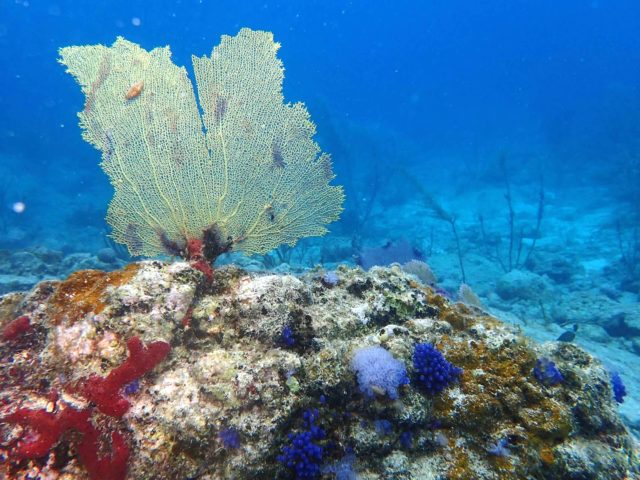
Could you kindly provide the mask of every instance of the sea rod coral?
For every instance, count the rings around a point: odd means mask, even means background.
[[[60,61],[81,85],[86,98],[84,108],[79,114],[84,139],[102,152],[102,168],[109,176],[115,191],[107,216],[115,240],[126,245],[132,255],[154,256],[163,253],[187,258],[210,278],[210,262],[223,252],[265,253],[282,244],[294,245],[300,237],[324,235],[327,224],[337,219],[341,211],[344,195],[341,187],[328,185],[334,177],[330,159],[313,140],[315,128],[303,103],[284,104],[282,92],[283,66],[275,55],[279,47],[270,32],[254,31],[244,28],[235,37],[225,36],[209,57],[193,57],[199,105],[185,68],[172,63],[168,46],[148,51],[120,37],[110,48],[102,45],[65,47],[60,50]]]

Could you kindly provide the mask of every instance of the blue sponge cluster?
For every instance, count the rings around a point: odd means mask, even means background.
[[[360,348],[355,354],[351,364],[352,369],[356,372],[360,389],[364,393],[367,398],[373,398],[375,392],[386,393],[388,397],[394,400],[398,398],[398,387],[409,383],[409,379],[403,362],[394,358],[392,354],[384,348],[377,346]]]
[[[293,474],[295,479],[314,479],[320,477],[323,452],[323,447],[315,442],[324,438],[326,434],[324,430],[315,424],[319,415],[317,409],[305,411],[303,415],[304,423],[303,421],[304,430],[298,433],[291,433],[287,436],[290,441],[290,445],[282,448],[282,454],[277,457],[278,462],[282,463]]]
[[[413,356],[413,360],[414,372],[417,385],[431,395],[435,395],[443,390],[453,382],[458,380],[463,371],[461,368],[455,366],[446,360],[442,353],[432,344],[428,343],[420,343],[415,345]]]
[[[553,361],[544,357],[537,360],[533,370],[534,377],[541,383],[547,386],[553,386],[562,382],[564,378],[560,371]]]

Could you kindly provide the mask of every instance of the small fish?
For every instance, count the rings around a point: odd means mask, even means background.
[[[135,83],[130,87],[125,96],[126,100],[131,100],[139,96],[142,92],[144,85],[144,81],[140,81]]]
[[[578,329],[578,324],[574,324],[571,330],[568,330],[562,333],[557,339],[557,341],[566,342],[571,342],[575,339],[576,333]]]

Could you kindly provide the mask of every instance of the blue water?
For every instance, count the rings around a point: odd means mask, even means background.
[[[330,269],[340,263],[354,263],[372,253],[387,254],[386,262],[418,258],[430,264],[440,287],[455,296],[461,281],[470,285],[486,306],[539,339],[552,340],[578,323],[575,341],[623,371],[632,398],[640,393],[638,372],[640,345],[640,5],[639,1],[494,1],[451,0],[446,2],[370,1],[257,2],[169,1],[3,1],[0,12],[0,293],[29,286],[43,278],[59,278],[78,268],[115,268],[130,259],[107,239],[108,227],[103,219],[113,191],[99,166],[99,153],[82,140],[76,114],[85,103],[79,87],[57,62],[58,47],[111,42],[121,35],[147,49],[171,44],[174,61],[191,71],[190,56],[209,54],[222,34],[234,35],[243,26],[273,31],[286,69],[284,92],[288,101],[304,101],[317,125],[320,147],[332,154],[338,183],[346,186],[346,210],[326,238],[305,240],[293,252],[285,249],[243,264],[298,272],[320,262]],[[638,404],[629,399],[623,411],[628,425],[640,430]],[[508,193],[515,218],[510,227]],[[558,298],[569,298],[567,305],[558,305]],[[525,287],[513,292],[521,279]]]

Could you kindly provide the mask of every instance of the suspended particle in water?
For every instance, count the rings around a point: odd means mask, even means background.
[[[12,204],[12,209],[15,213],[20,214],[24,212],[26,208],[26,206],[24,202],[19,201]]]
[[[131,21],[132,25],[137,27],[141,25],[141,19],[138,17],[132,17]]]

